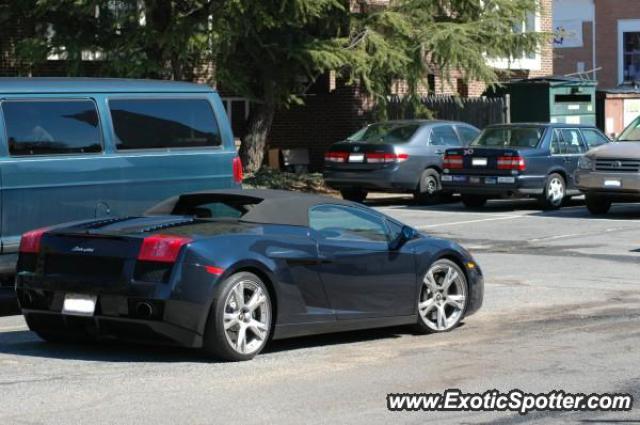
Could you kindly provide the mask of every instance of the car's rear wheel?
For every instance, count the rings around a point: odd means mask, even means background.
[[[364,190],[360,189],[344,189],[340,191],[340,192],[343,199],[354,202],[362,203],[366,199],[368,192]]]
[[[420,204],[430,204],[438,201],[441,190],[440,175],[435,169],[427,169],[422,172],[417,188],[414,193],[414,200]]]
[[[601,215],[605,214],[610,210],[612,203],[611,201],[602,197],[589,194],[585,194],[585,203],[588,210],[591,214],[596,215]]]
[[[541,204],[544,209],[551,210],[559,209],[563,204],[566,194],[566,183],[564,179],[560,174],[553,173],[548,176],[546,180],[542,198],[540,200]]]
[[[479,195],[469,194],[461,194],[461,200],[465,207],[470,208],[479,208],[484,206],[487,202],[487,198],[483,196]]]
[[[444,332],[453,329],[460,323],[467,305],[468,291],[468,286],[465,274],[457,264],[447,259],[439,259],[432,265],[424,276],[418,299],[418,330],[422,332]]]
[[[218,295],[212,306],[204,339],[204,349],[211,354],[221,359],[231,361],[240,361],[249,360],[256,356],[265,346],[271,333],[272,307],[270,296],[267,288],[263,281],[253,273],[245,272],[239,272],[229,277],[221,284]]]

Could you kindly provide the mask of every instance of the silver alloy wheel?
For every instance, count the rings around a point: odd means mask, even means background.
[[[548,184],[547,193],[547,197],[552,204],[556,205],[563,201],[564,195],[564,185],[560,177],[553,177]]]
[[[227,296],[225,303],[223,320],[225,335],[230,346],[238,353],[248,355],[255,353],[263,346],[269,334],[271,315],[271,308],[269,299],[260,286],[254,281],[245,279],[236,283]]]
[[[461,275],[458,270],[445,262],[436,263],[429,270],[424,277],[418,307],[420,318],[426,326],[435,331],[445,331],[450,329],[457,325],[463,314],[466,302],[466,285],[464,276]]]

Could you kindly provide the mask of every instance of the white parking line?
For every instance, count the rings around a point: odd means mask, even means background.
[[[0,332],[6,332],[15,331],[28,330],[28,327],[26,326],[15,326],[11,327],[0,327]]]
[[[416,227],[419,229],[426,229],[430,228],[447,226],[467,224],[477,223],[482,222],[504,220],[508,220],[529,217],[525,215],[514,215],[510,216],[505,216],[482,219],[455,222],[439,223],[430,225],[420,226]]]

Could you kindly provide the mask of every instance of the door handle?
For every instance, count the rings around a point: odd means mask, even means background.
[[[444,153],[445,152],[441,149],[439,149],[434,152],[439,155],[440,155]]]

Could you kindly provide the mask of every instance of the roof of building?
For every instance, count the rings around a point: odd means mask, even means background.
[[[211,92],[215,90],[207,85],[184,82],[161,80],[137,79],[93,78],[40,77],[30,78],[12,78],[2,77],[0,81],[0,94],[28,94],[51,93],[157,93]]]
[[[279,190],[259,189],[224,189],[183,194],[169,199],[155,206],[146,212],[145,215],[169,215],[174,214],[183,215],[190,205],[194,205],[217,202],[226,203],[241,203],[252,207],[239,219],[246,222],[305,226],[309,225],[308,214],[309,209],[317,205],[334,204],[332,205],[362,206],[352,202],[326,196]]]

